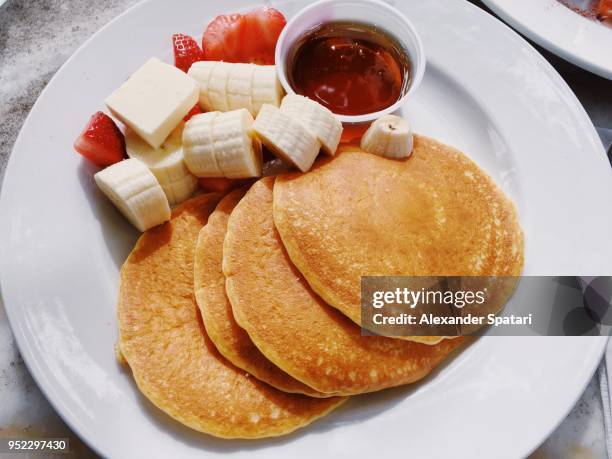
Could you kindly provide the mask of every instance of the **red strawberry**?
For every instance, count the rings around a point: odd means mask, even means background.
[[[274,54],[277,40],[286,23],[284,16],[278,10],[267,7],[261,7],[244,14],[235,14],[216,17],[208,26],[203,35],[202,46],[206,60],[222,60],[228,62],[237,62],[254,63],[268,65],[274,64]]]
[[[200,104],[196,104],[188,113],[184,118],[185,123],[186,122],[193,116],[203,113],[199,105]]]
[[[78,138],[74,141],[74,149],[80,154],[97,165],[103,167],[122,161],[126,156],[125,140],[123,135],[113,120],[107,115],[98,110],[90,119],[88,123]]]
[[[597,7],[597,16],[600,20],[605,21],[612,21],[612,0],[600,0]]]
[[[235,14],[218,16],[209,24],[204,33],[202,41],[202,48],[204,53],[205,59],[214,61],[223,60],[227,62],[240,62],[239,58],[243,44],[244,19],[243,15],[237,13]]]
[[[227,192],[231,190],[249,182],[249,179],[240,179],[218,178],[199,178],[199,185],[202,190],[209,192]]]
[[[197,43],[192,37],[182,34],[174,34],[172,37],[175,62],[175,66],[186,73],[194,62],[204,60],[204,55]]]
[[[249,61],[257,64],[266,65],[273,65],[275,62],[275,50],[278,39],[286,23],[284,16],[278,10],[268,7],[263,7],[252,10],[245,15],[245,37],[257,37],[257,39],[247,40],[246,43],[250,43],[250,49],[245,51],[250,58]]]

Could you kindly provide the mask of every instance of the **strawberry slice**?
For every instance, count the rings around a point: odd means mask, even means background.
[[[84,129],[74,143],[74,149],[80,154],[97,165],[102,167],[109,166],[123,160],[126,156],[125,140],[123,135],[115,123],[109,116],[99,110],[92,116]]]
[[[243,42],[242,38],[244,30],[244,19],[243,15],[237,13],[235,14],[218,16],[209,24],[204,33],[202,41],[202,49],[204,54],[205,60],[218,61],[222,60],[228,62],[240,62],[239,58]]]
[[[183,119],[186,123],[192,116],[203,113],[198,103],[197,102],[194,106]]]
[[[250,48],[245,50],[250,62],[263,65],[273,65],[275,62],[275,52],[276,44],[281,33],[286,24],[285,16],[276,9],[268,7],[261,7],[248,12],[245,16],[245,37],[247,37],[246,43],[251,44]]]
[[[194,62],[204,60],[204,55],[195,39],[185,34],[174,34],[172,37],[173,47],[175,62],[175,66],[186,73]]]
[[[599,0],[597,7],[597,16],[599,20],[606,21],[612,21],[612,0]]]
[[[209,192],[224,192],[224,193],[243,185],[249,183],[249,179],[240,179],[218,178],[199,178],[199,185],[202,190]]]
[[[234,14],[216,17],[205,30],[202,41],[202,47],[206,60],[222,60],[228,62],[234,62],[253,63],[265,65],[274,65],[274,56],[276,44],[279,36],[286,23],[284,16],[276,9],[268,7],[261,7],[244,14]]]

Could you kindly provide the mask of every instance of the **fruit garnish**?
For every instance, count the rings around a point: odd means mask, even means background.
[[[74,149],[80,154],[97,165],[103,167],[109,166],[123,160],[126,156],[126,152],[124,136],[115,123],[109,116],[99,110],[91,117],[86,126],[74,143]]]
[[[278,10],[268,7],[259,7],[245,14],[235,14],[218,16],[209,24],[204,33],[202,41],[202,49],[206,60],[216,60],[237,63],[255,63],[265,65],[274,65],[274,55],[277,40],[286,23],[284,16]]]
[[[340,141],[343,130],[342,124],[330,110],[315,101],[300,95],[286,95],[281,103],[280,110],[286,114],[301,122],[308,131],[315,136],[322,146],[323,151],[329,155],[334,155]]]
[[[299,120],[271,105],[264,104],[260,110],[253,124],[252,129],[263,144],[267,148],[280,158],[299,168],[303,172],[307,172],[311,167],[321,148],[321,144],[314,135],[310,133],[307,129]]]
[[[268,7],[263,7],[252,10],[245,15],[245,35],[247,47],[244,48],[250,58],[250,62],[268,65],[272,65],[276,62],[274,58],[276,45],[279,37],[286,24],[285,16],[276,9]]]
[[[185,122],[187,121],[193,116],[203,113],[203,112],[200,107],[198,102],[198,104],[194,105],[194,107],[189,111],[187,115],[183,118]]]
[[[174,56],[175,62],[175,66],[186,73],[194,62],[203,60],[204,56],[203,52],[194,38],[184,34],[174,34],[172,37]]]
[[[599,0],[597,8],[597,18],[602,21],[608,21],[612,20],[612,0]]]
[[[197,187],[197,178],[190,173],[185,164],[182,146],[182,138],[184,123],[181,122],[159,148],[153,148],[144,141],[132,129],[127,129],[125,133],[126,149],[129,157],[140,161],[148,167],[155,176],[167,197],[169,205],[176,205],[191,197]]]
[[[251,127],[253,123],[253,116],[245,109],[226,112],[209,112],[193,119],[186,123],[183,134],[183,150],[185,163],[192,174],[199,177],[215,177],[240,178],[257,177],[261,175],[262,161],[261,143],[253,135]]]
[[[129,221],[139,230],[143,231],[169,220],[171,215],[169,204],[166,195],[155,176],[146,165],[136,159],[127,159],[102,170],[94,175],[94,180],[100,189]]]
[[[237,13],[235,14],[217,16],[214,20],[210,22],[204,32],[202,40],[202,48],[205,60],[223,61],[230,62],[241,62],[242,55],[241,51],[243,43],[244,24],[245,20],[242,14]]]
[[[230,111],[245,108],[255,117],[259,111],[260,107],[264,104],[279,106],[284,94],[284,91],[276,73],[275,66],[269,65],[260,65],[240,63],[230,63],[218,61],[201,61],[194,64],[187,74],[200,84],[200,105],[207,111]]]
[[[248,180],[239,179],[219,178],[199,178],[199,185],[202,190],[209,192],[226,192],[248,183]]]
[[[413,135],[411,127],[407,120],[395,115],[385,115],[373,122],[364,135],[361,141],[361,147],[364,151],[381,156],[391,158],[405,158],[411,155],[413,148]]]

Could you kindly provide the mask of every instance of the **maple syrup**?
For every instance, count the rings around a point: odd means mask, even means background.
[[[288,78],[290,84],[296,93],[306,96],[322,104],[336,114],[347,115],[361,115],[382,110],[392,105],[400,99],[410,85],[411,67],[408,56],[398,41],[388,33],[370,25],[352,22],[329,22],[321,25],[305,33],[301,39],[297,40],[288,56]]]

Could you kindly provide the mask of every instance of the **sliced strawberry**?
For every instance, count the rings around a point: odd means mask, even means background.
[[[80,154],[97,165],[103,167],[122,161],[126,156],[125,140],[123,135],[113,120],[107,115],[98,110],[90,119],[88,123],[78,138],[74,141],[74,149]]]
[[[253,10],[245,15],[245,35],[247,38],[246,43],[250,44],[249,48],[245,49],[245,52],[251,62],[263,65],[273,65],[275,62],[274,56],[277,41],[286,23],[284,16],[278,10],[268,7],[262,7]]]
[[[286,23],[285,17],[278,10],[267,7],[261,7],[244,14],[235,14],[216,17],[208,26],[203,35],[202,46],[206,60],[222,60],[228,62],[234,62],[255,63],[267,65],[274,64],[274,55],[277,39]]]
[[[612,21],[612,0],[599,0],[597,8],[597,16],[600,20],[605,21]]]
[[[204,60],[204,55],[195,39],[187,35],[181,34],[174,34],[172,37],[175,62],[175,66],[186,73],[194,62]]]
[[[194,106],[183,119],[186,123],[192,116],[203,113],[198,103],[197,102]]]
[[[226,192],[248,183],[248,179],[240,179],[218,178],[199,178],[199,185],[202,190],[210,192]]]
[[[238,58],[243,43],[244,21],[243,15],[237,13],[235,14],[218,16],[209,24],[204,33],[202,41],[202,47],[205,59],[215,61],[222,60],[228,62],[239,62]]]

